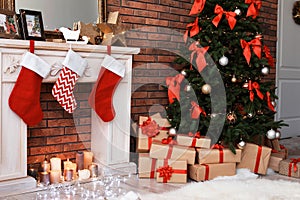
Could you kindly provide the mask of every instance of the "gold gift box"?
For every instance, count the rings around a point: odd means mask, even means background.
[[[198,163],[201,164],[206,164],[221,163],[221,156],[223,157],[223,164],[224,163],[236,163],[241,161],[241,152],[243,152],[239,149],[236,149],[236,154],[233,153],[230,149],[226,148],[222,149],[223,150],[215,149],[204,149],[198,148],[197,151]],[[221,151],[223,151],[223,152],[221,155]],[[223,156],[222,155],[223,154]]]
[[[139,153],[138,168],[139,179],[140,178],[156,178],[156,167],[157,159],[153,158],[150,158],[148,153]]]
[[[187,164],[186,160],[173,160],[169,159],[167,160],[157,160],[157,173],[156,178],[157,182],[164,183],[186,183],[187,181]],[[166,167],[171,167],[168,169],[172,171],[170,178],[170,179],[165,178],[167,177],[161,176],[165,173],[160,173],[159,171],[164,169],[161,169]]]
[[[179,145],[187,146],[191,147],[208,148],[206,149],[210,148],[211,144],[211,139],[207,137],[204,137],[196,138],[184,135],[177,135],[177,141]]]

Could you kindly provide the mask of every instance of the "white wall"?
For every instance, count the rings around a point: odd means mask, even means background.
[[[80,21],[87,23],[94,23],[97,21],[98,13],[98,0],[16,0],[16,12],[19,13],[19,9],[25,9],[42,11],[42,14],[44,25],[45,30],[51,30],[62,27],[62,26],[72,28],[73,22]]]

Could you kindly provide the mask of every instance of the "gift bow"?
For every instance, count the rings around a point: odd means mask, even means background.
[[[176,98],[179,102],[180,98],[180,85],[183,80],[184,80],[184,76],[182,74],[178,74],[174,77],[167,77],[166,80],[166,84],[168,87],[168,92],[169,102],[172,104],[174,102],[174,98]]]
[[[162,140],[162,144],[168,144],[173,145],[177,145],[177,141],[172,138],[174,137],[170,136],[167,138],[163,138]]]
[[[194,134],[191,132],[188,133],[188,136],[199,139],[201,136],[200,132],[198,131]]]
[[[194,101],[192,101],[191,104],[192,105],[191,112],[191,118],[194,119],[198,119],[201,113],[205,116],[203,117],[206,117],[206,112]]]
[[[212,23],[213,23],[217,28],[219,23],[222,18],[223,14],[227,15],[226,16],[227,21],[228,20],[229,25],[231,29],[231,31],[234,27],[236,23],[236,19],[235,18],[236,14],[235,12],[231,12],[230,10],[230,12],[224,11],[222,7],[217,4],[215,8],[214,13],[218,15],[213,19]]]
[[[188,36],[192,37],[198,34],[200,31],[201,30],[198,24],[198,17],[196,17],[195,21],[193,23],[189,23],[186,27],[187,29],[184,35],[184,41],[187,42],[187,40]]]
[[[292,166],[293,166],[294,173],[295,172],[297,172],[298,168],[297,163],[300,162],[300,158],[296,158],[298,159],[294,158],[289,159],[292,161],[289,163],[289,176],[292,176],[290,174]]]
[[[246,41],[242,39],[240,40],[241,46],[244,49],[243,54],[247,61],[248,65],[249,65],[251,57],[250,45],[251,47],[252,45],[252,49],[255,55],[259,58],[261,58],[261,42],[259,38],[255,38],[257,39],[254,39],[249,42]]]
[[[264,44],[263,51],[265,54],[266,59],[268,60],[268,64],[272,67],[274,67],[274,60],[270,52],[270,49],[265,45]]]
[[[143,124],[141,125],[140,126],[142,130],[142,132],[143,134],[148,136],[149,137],[153,137],[157,135],[159,133],[160,127],[156,122],[156,121],[151,119],[151,117],[148,117],[146,121],[143,121]]]
[[[264,96],[260,90],[260,87],[258,83],[256,82],[251,83],[253,82],[250,80],[248,84],[248,89],[250,93],[250,99],[253,103],[254,99],[254,94],[253,89],[257,90],[256,91],[257,96],[262,100],[263,100]]]
[[[267,104],[270,110],[274,112],[275,112],[275,109],[271,102],[270,93],[271,92],[267,92],[266,94],[267,100]]]
[[[158,174],[159,172],[159,177],[163,177],[163,182],[165,183],[171,179],[172,175],[174,172],[173,168],[168,165],[166,166],[164,166],[157,169]]]
[[[205,5],[206,1],[207,0],[195,0],[191,10],[189,14],[189,15],[193,15],[196,14],[201,13]]]
[[[224,151],[223,153],[224,146],[220,144],[214,144],[212,147],[212,149],[218,149],[219,151],[219,163],[223,163],[224,161]]]
[[[192,51],[190,58],[192,64],[193,59],[195,54],[197,55],[196,62],[197,67],[199,72],[200,72],[206,67],[207,63],[204,54],[208,51],[209,47],[201,47],[201,48],[197,46],[197,42],[192,43],[189,47],[189,50]]]
[[[246,5],[247,4],[251,4],[248,8],[247,15],[245,16],[249,17],[247,16],[252,16],[253,20],[254,19],[258,16],[260,8],[261,8],[262,4],[263,3],[259,0],[245,0]]]

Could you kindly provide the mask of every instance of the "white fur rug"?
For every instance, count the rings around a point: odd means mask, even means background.
[[[165,193],[159,194],[152,194],[139,196],[141,200],[152,200],[156,199],[161,200],[168,200],[172,199],[179,200],[246,200],[300,200],[300,183],[281,180],[272,180],[257,178],[257,176],[249,171],[244,169],[238,170],[237,175],[230,177],[220,177],[210,181],[202,182],[195,183],[195,182],[188,184],[182,188],[177,190]]]

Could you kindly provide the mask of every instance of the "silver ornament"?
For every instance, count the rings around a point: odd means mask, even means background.
[[[261,71],[263,75],[268,75],[269,73],[269,68],[267,67],[263,67]]]
[[[186,85],[185,90],[186,92],[190,92],[192,89],[191,85]]]
[[[206,84],[202,86],[201,90],[203,94],[210,94],[211,90],[211,86],[208,84]]]
[[[175,136],[176,134],[176,129],[174,128],[170,128],[168,132],[170,136]]]
[[[185,70],[182,70],[181,73],[183,76],[186,76],[187,74]]]
[[[237,14],[235,15],[239,15],[237,16],[241,15],[241,10],[237,8],[234,12]]]
[[[249,118],[253,118],[253,113],[248,113],[247,116]]]
[[[247,145],[246,144],[242,139],[237,145],[239,149],[245,149],[243,148]]]
[[[237,83],[237,79],[234,74],[231,80],[231,82],[235,83],[236,81]]]
[[[267,131],[266,137],[271,140],[275,139],[276,137],[276,133],[273,129],[269,129],[271,130]]]
[[[271,103],[275,108],[276,106],[277,105],[275,101],[271,101]]]
[[[243,84],[243,88],[248,89],[249,83],[247,81]]]
[[[276,131],[275,135],[276,139],[280,139],[281,137],[281,132],[280,131]]]
[[[223,55],[219,60],[219,64],[223,66],[226,66],[228,63],[229,62],[227,57]]]

